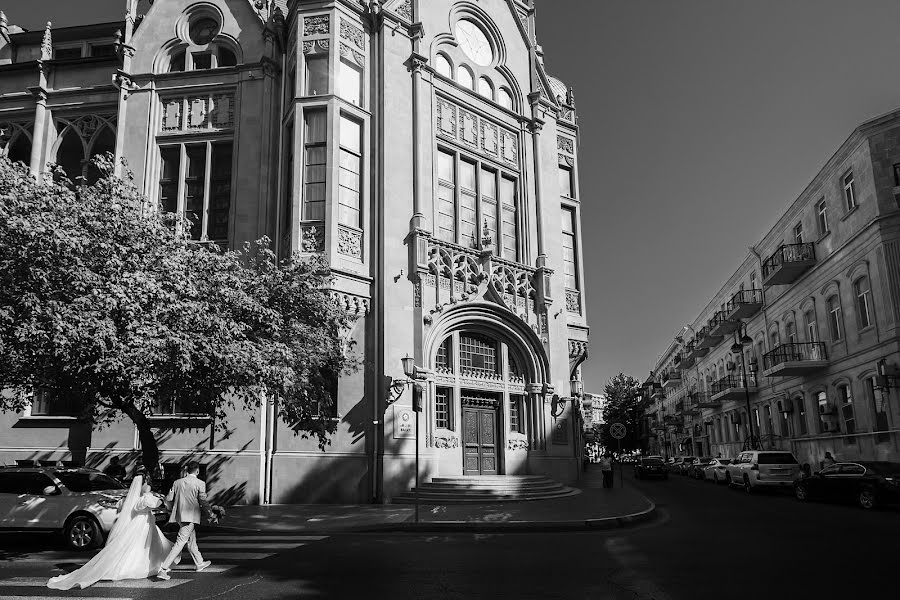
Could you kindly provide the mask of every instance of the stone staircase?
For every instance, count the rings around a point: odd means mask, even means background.
[[[455,504],[528,501],[560,498],[574,495],[581,492],[544,476],[534,475],[497,475],[487,476],[434,477],[431,482],[422,483],[419,487],[419,503],[424,504]],[[391,502],[406,504],[415,503],[415,487],[393,498]]]

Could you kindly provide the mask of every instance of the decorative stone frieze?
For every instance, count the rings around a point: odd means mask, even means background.
[[[574,154],[574,142],[572,138],[566,136],[558,135],[557,140],[558,149],[563,151],[569,154]]]
[[[566,310],[571,313],[581,314],[581,295],[579,291],[575,290],[566,290]]]
[[[511,438],[507,440],[507,449],[515,451],[520,450],[528,450],[529,445],[527,439],[516,437],[518,438]]]
[[[325,236],[324,227],[320,225],[301,225],[300,230],[300,248],[301,252],[306,252],[311,253],[324,251],[324,242]]]
[[[340,37],[353,43],[358,49],[363,50],[365,49],[365,34],[361,29],[341,18],[340,23]]]
[[[499,158],[513,168],[518,168],[519,151],[518,146],[518,137],[516,133],[492,121],[485,119],[447,99],[438,97],[437,101],[436,120],[436,130],[439,137],[455,141],[481,154],[495,159]]]
[[[362,260],[362,232],[339,226],[338,231],[338,252],[345,255],[350,256],[357,259]]]
[[[322,15],[304,18],[303,32],[304,36],[330,33],[330,19],[328,15]]]

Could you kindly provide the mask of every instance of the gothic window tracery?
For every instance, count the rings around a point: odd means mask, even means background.
[[[51,161],[59,165],[73,183],[81,184],[83,183],[92,184],[99,178],[100,172],[90,164],[90,158],[107,152],[114,153],[116,141],[115,129],[110,119],[95,115],[85,115],[68,120],[59,118],[56,129],[60,132]]]

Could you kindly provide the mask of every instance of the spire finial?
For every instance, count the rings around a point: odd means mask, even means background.
[[[51,32],[52,24],[49,20],[46,25],[46,26],[41,45],[42,60],[49,60],[52,56],[52,36]]]

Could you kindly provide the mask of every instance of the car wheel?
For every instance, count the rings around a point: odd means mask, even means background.
[[[753,494],[753,489],[749,478],[746,474],[744,477],[744,491],[748,494]]]
[[[874,491],[871,489],[864,489],[859,492],[858,499],[860,506],[865,509],[870,509],[875,508],[877,504],[877,500]]]
[[[102,532],[96,521],[91,517],[84,515],[78,515],[71,519],[64,528],[65,543],[71,549],[80,551],[93,549],[102,544],[103,538]]]
[[[809,500],[809,494],[808,489],[806,485],[801,483],[796,485],[794,490],[796,499],[800,501],[804,502]]]

